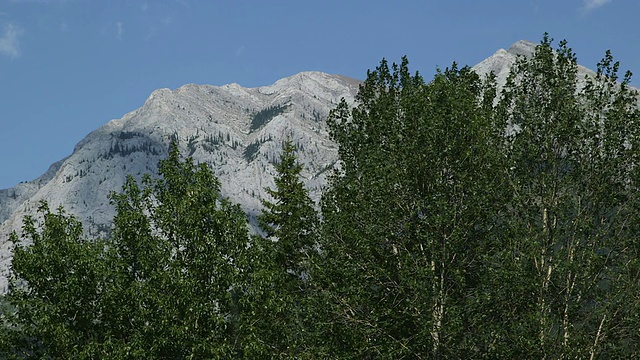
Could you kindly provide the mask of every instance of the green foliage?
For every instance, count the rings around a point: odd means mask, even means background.
[[[258,141],[254,141],[245,148],[243,155],[246,161],[252,161],[256,156],[260,148],[261,144],[262,143]]]
[[[172,143],[180,144],[179,143],[179,136],[177,132],[174,132],[174,133],[169,136],[168,135],[168,140]]]
[[[197,144],[198,144],[198,137],[197,135],[193,135],[188,138],[187,149],[188,147],[189,152],[188,156],[192,156],[195,153]]]
[[[322,239],[323,261],[319,266],[332,308],[327,321],[332,324],[326,336],[334,341],[333,347],[345,351],[344,356],[396,358],[421,356],[428,353],[433,357],[463,357],[457,346],[464,343],[467,332],[464,300],[467,290],[477,282],[472,267],[476,256],[475,249],[487,236],[492,200],[493,172],[497,156],[493,150],[499,138],[491,128],[491,100],[495,90],[490,80],[484,82],[468,68],[458,69],[456,65],[439,74],[427,85],[419,74],[410,75],[407,62],[404,58],[402,64],[389,68],[385,60],[368,77],[357,96],[357,106],[351,111],[344,101],[330,115],[329,122],[332,138],[338,142],[342,170],[331,179],[331,187],[323,197],[324,230]]]
[[[331,180],[331,187],[323,196],[322,256],[314,273],[321,291],[316,295],[330,306],[324,310],[326,352],[340,357],[521,358],[628,358],[637,356],[639,299],[638,295],[638,207],[639,114],[635,93],[628,88],[630,73],[618,84],[618,66],[608,52],[599,66],[598,75],[579,86],[575,56],[563,41],[555,51],[546,36],[531,58],[519,58],[502,93],[498,98],[491,78],[481,80],[467,68],[441,71],[426,85],[418,74],[410,76],[406,60],[390,69],[385,60],[369,75],[359,92],[355,109],[350,109],[344,101],[329,115],[331,137],[339,144],[341,170]]]
[[[339,146],[339,166],[322,197],[322,216],[318,216],[302,182],[293,144],[287,141],[276,167],[277,175],[259,220],[262,236],[247,237],[246,214],[220,195],[220,183],[206,165],[195,165],[190,158],[182,160],[175,144],[159,166],[159,179],[127,180],[122,192],[111,196],[117,212],[110,237],[91,241],[83,240],[80,222],[62,210],[52,211],[43,202],[35,216],[25,218],[22,234],[10,237],[16,246],[9,294],[0,300],[0,358],[390,358],[592,358],[638,358],[640,318],[640,116],[636,93],[629,88],[630,74],[618,77],[619,66],[608,51],[594,78],[578,79],[576,57],[563,41],[555,50],[547,35],[531,57],[519,57],[500,95],[492,76],[482,79],[470,69],[453,64],[428,83],[417,73],[411,75],[406,58],[398,65],[385,62],[369,73],[352,108],[343,100],[327,119],[331,136]],[[269,107],[253,116],[252,129],[256,130],[287,107]],[[252,161],[265,139],[260,139],[245,148],[245,158]],[[225,139],[222,133],[201,140],[213,150]],[[137,134],[121,133],[119,141],[125,142]],[[194,136],[187,147],[193,152],[197,140]]]
[[[121,140],[127,140],[139,137],[144,137],[145,135],[139,132],[133,131],[121,131],[117,133],[117,138]]]
[[[283,144],[283,151],[276,167],[275,189],[266,189],[273,201],[263,200],[264,212],[258,218],[260,227],[265,237],[256,238],[253,243],[256,264],[261,264],[253,275],[250,293],[252,297],[251,306],[254,311],[254,334],[265,346],[248,353],[251,357],[268,357],[277,354],[277,358],[298,358],[311,356],[312,343],[315,339],[311,335],[311,316],[314,310],[310,307],[311,291],[309,282],[310,260],[317,242],[316,233],[317,215],[306,189],[300,179],[301,165],[297,163],[292,142],[288,141]]]
[[[276,105],[273,105],[259,111],[252,115],[251,122],[251,131],[256,130],[263,126],[277,116],[285,112],[289,106],[289,104],[280,104]]]
[[[245,287],[247,236],[246,217],[239,207],[219,196],[220,184],[206,165],[195,166],[190,158],[182,162],[174,144],[167,159],[160,163],[158,181],[145,177],[142,188],[129,177],[121,194],[114,194],[112,198],[117,210],[111,238],[92,242],[81,240],[81,224],[62,210],[52,214],[43,203],[39,211],[42,223],[29,217],[25,219],[23,240],[32,245],[15,249],[11,290],[7,298],[16,311],[5,317],[5,323],[16,335],[3,351],[41,358],[229,358],[241,355],[240,295]]]
[[[243,153],[244,159],[248,162],[254,160],[257,156],[262,145],[263,144],[269,141],[272,141],[272,136],[270,135],[269,134],[268,138],[261,138],[257,139],[246,147]]]
[[[211,153],[215,153],[223,143],[229,142],[232,149],[236,149],[239,144],[240,143],[236,140],[231,141],[229,133],[223,134],[222,132],[218,132],[215,136],[212,134],[205,136],[200,144],[204,150]]]
[[[111,159],[117,156],[121,156],[124,157],[136,152],[142,152],[149,155],[158,155],[163,152],[157,145],[155,142],[148,138],[144,134],[137,132],[132,132],[123,131],[116,133],[112,138],[110,149],[105,154],[100,154],[100,158],[107,159]],[[127,143],[133,139],[139,140],[132,143]]]
[[[10,280],[10,292],[6,298],[14,309],[5,320],[15,342],[2,350],[20,356],[28,355],[37,358],[72,358],[92,354],[92,344],[102,337],[102,314],[98,306],[99,286],[103,279],[102,263],[94,260],[99,258],[100,247],[97,243],[85,241],[81,238],[82,230],[80,222],[60,209],[52,213],[44,202],[40,204],[37,217],[25,217],[22,238],[29,246],[15,248],[12,266],[13,275]],[[18,237],[14,234],[11,241],[18,243]]]
[[[259,223],[267,238],[270,239],[276,253],[276,265],[284,271],[290,271],[294,277],[299,278],[303,273],[308,271],[308,265],[305,260],[316,243],[315,234],[317,222],[317,215],[312,202],[304,185],[300,179],[300,174],[303,166],[297,162],[295,154],[295,147],[290,140],[283,144],[283,151],[280,157],[280,162],[275,165],[278,175],[274,180],[276,189],[266,189],[268,194],[273,198],[274,202],[263,200],[262,203],[266,210],[259,218]]]
[[[490,326],[484,326],[494,346],[516,358],[525,353],[538,358],[634,357],[638,351],[623,344],[637,337],[627,319],[639,310],[636,286],[630,286],[637,277],[637,229],[628,225],[638,223],[638,173],[640,116],[634,94],[628,88],[629,74],[620,85],[616,83],[618,66],[609,55],[599,65],[596,79],[587,79],[585,88],[578,88],[576,57],[563,41],[555,51],[551,46],[551,40],[546,36],[531,59],[522,58],[515,64],[496,110],[498,123],[510,131],[502,149],[506,162],[502,172],[507,190],[502,217],[506,231],[496,245],[492,261],[501,262],[500,271],[489,270],[495,284],[504,283],[508,290],[497,286],[488,287],[484,293],[491,301],[507,305],[494,310]],[[515,342],[506,340],[515,333],[520,334]],[[622,303],[619,296],[628,296]]]

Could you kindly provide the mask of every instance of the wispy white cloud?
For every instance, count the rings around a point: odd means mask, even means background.
[[[586,11],[591,11],[595,9],[603,6],[612,1],[610,0],[584,0],[583,3],[583,9]]]
[[[184,19],[182,13],[190,11],[190,3],[186,0],[174,0],[170,1],[156,2],[144,0],[140,0],[139,5],[142,16],[141,27],[146,27],[147,31],[146,30],[145,40],[150,40],[162,32],[170,29],[182,19]]]
[[[115,23],[116,27],[116,30],[117,38],[121,40],[124,33],[124,23],[119,21]]]
[[[19,27],[11,23],[6,25],[5,25],[0,36],[0,54],[13,58],[20,56],[19,36],[20,37],[24,31]]]

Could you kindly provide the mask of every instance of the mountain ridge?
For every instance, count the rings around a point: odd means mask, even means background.
[[[0,236],[6,239],[10,231],[20,229],[23,216],[36,210],[40,200],[47,200],[52,208],[62,205],[84,223],[88,236],[104,235],[115,211],[109,203],[108,196],[111,191],[120,191],[127,174],[139,179],[146,173],[156,174],[158,161],[166,156],[170,141],[178,141],[181,153],[193,157],[196,162],[208,162],[222,182],[222,194],[241,204],[247,213],[256,214],[261,207],[259,199],[267,195],[263,188],[274,186],[272,178],[275,172],[271,165],[278,157],[282,139],[289,138],[297,144],[300,161],[305,165],[304,176],[312,197],[317,200],[326,177],[326,171],[337,161],[337,148],[328,138],[328,131],[324,119],[342,97],[352,102],[358,89],[359,81],[342,76],[315,72],[303,72],[277,81],[272,85],[250,88],[229,84],[220,86],[187,84],[174,90],[158,89],[152,92],[141,107],[126,114],[121,118],[109,121],[78,142],[71,155],[53,164],[46,173],[32,181],[19,184],[14,187],[0,191]],[[6,271],[10,260],[11,244],[4,240],[0,245],[0,291],[6,290]]]

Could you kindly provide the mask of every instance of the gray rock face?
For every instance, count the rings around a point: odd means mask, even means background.
[[[11,230],[20,231],[23,216],[35,212],[41,200],[46,200],[52,209],[63,205],[67,211],[82,221],[87,235],[98,235],[107,231],[114,214],[114,208],[109,204],[108,193],[120,190],[128,174],[140,179],[144,173],[156,174],[158,161],[165,157],[171,140],[177,140],[182,153],[193,157],[195,161],[209,163],[221,182],[223,195],[240,204],[247,213],[256,214],[261,207],[259,198],[266,196],[265,187],[273,187],[274,168],[271,163],[279,157],[282,139],[290,138],[298,147],[297,156],[305,168],[302,174],[314,200],[318,199],[328,173],[337,160],[337,146],[329,140],[325,120],[330,110],[343,98],[352,103],[360,82],[346,77],[316,72],[305,72],[278,81],[272,85],[258,88],[244,88],[236,84],[217,86],[188,84],[175,90],[160,89],[153,92],[142,107],[117,120],[113,120],[88,135],[78,143],[70,156],[56,163],[40,178],[0,192],[0,292],[6,291],[6,277],[12,246],[7,240]]]

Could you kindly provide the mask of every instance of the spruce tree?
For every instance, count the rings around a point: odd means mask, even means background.
[[[275,166],[278,175],[274,178],[275,189],[267,188],[266,190],[273,200],[261,200],[265,210],[258,219],[260,227],[265,234],[266,238],[272,241],[276,265],[285,273],[290,274],[292,279],[302,279],[308,271],[308,259],[316,241],[317,214],[312,201],[309,197],[308,192],[300,178],[300,174],[303,168],[297,161],[294,144],[290,140],[283,143],[282,152],[279,161]]]
[[[264,237],[255,238],[254,245],[255,262],[260,264],[255,274],[252,294],[255,298],[253,305],[256,310],[259,323],[255,324],[256,336],[265,346],[261,349],[254,349],[252,356],[279,358],[300,358],[312,356],[312,351],[311,316],[310,261],[316,251],[317,244],[316,229],[318,220],[316,210],[300,177],[302,165],[298,163],[295,154],[295,147],[291,141],[285,141],[279,161],[275,166],[278,175],[274,178],[275,188],[266,189],[271,199],[263,199],[264,212],[258,217],[260,228],[264,233]]]

